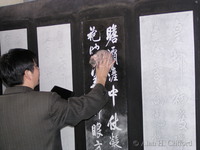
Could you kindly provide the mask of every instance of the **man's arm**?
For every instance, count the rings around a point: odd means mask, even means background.
[[[65,126],[66,125],[70,125],[74,126],[75,125],[79,122],[85,119],[87,119],[98,113],[107,102],[108,100],[108,93],[105,87],[106,79],[107,81],[107,76],[111,68],[115,61],[113,60],[112,55],[108,52],[104,52],[102,58],[97,64],[96,67],[96,73],[97,79],[96,86],[87,94],[80,97],[72,97],[68,99],[68,101],[58,98],[54,102],[54,104],[52,104],[51,115],[54,123],[61,127]]]

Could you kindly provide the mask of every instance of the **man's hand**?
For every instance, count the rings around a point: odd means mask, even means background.
[[[99,83],[103,85],[104,87],[107,79],[107,77],[109,72],[111,68],[115,62],[112,55],[111,54],[111,53],[105,50],[101,50],[97,52],[93,57],[95,60],[96,73],[97,81],[96,83],[98,84]]]

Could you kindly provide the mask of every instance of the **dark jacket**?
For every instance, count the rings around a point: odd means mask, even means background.
[[[4,95],[0,96],[0,150],[61,150],[60,129],[68,125],[74,126],[84,119],[87,119],[98,112],[106,103],[108,99],[107,91],[101,84],[97,84],[87,95],[79,97],[73,97],[66,100],[61,98],[58,94],[49,92],[39,92],[35,91],[30,88],[21,86],[12,87],[7,89],[6,90]]]

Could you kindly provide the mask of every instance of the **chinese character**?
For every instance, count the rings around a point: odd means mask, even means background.
[[[118,81],[117,70],[116,72],[116,67],[113,66],[111,69],[111,75],[110,73],[108,74],[109,80],[110,82],[117,81]]]
[[[114,136],[112,132],[112,136],[109,138],[111,139],[109,143],[111,146],[112,147],[113,147],[116,148],[114,147],[123,148],[117,144],[119,144],[119,142],[118,135]]]
[[[112,55],[114,59],[116,64],[118,65],[117,52],[119,51],[114,47],[116,46],[112,46],[110,51],[108,48],[108,50]]]
[[[121,129],[118,127],[117,128],[117,123],[119,120],[117,116],[117,113],[115,113],[115,116],[112,115],[107,125],[109,128],[110,126],[110,130],[123,130]]]
[[[114,25],[113,23],[113,25],[107,28],[106,33],[107,36],[106,39],[108,41],[106,45],[106,46],[110,43],[108,42],[117,43],[117,39],[118,41],[117,36],[118,38],[117,31],[117,25]]]
[[[96,126],[94,123],[92,126],[92,135],[97,137],[98,138],[99,138],[104,135],[100,132],[102,131],[101,128],[102,124],[98,122],[97,122]]]
[[[98,114],[99,117],[98,117],[100,121],[101,117],[102,110],[100,110]]]
[[[90,27],[90,31],[91,31],[88,35],[87,33],[88,40],[95,42],[97,42],[101,40],[101,36],[98,37],[100,38],[95,39],[97,32],[97,31],[94,26],[92,27]]]
[[[96,147],[95,150],[101,150],[101,145],[103,144],[98,141],[100,140],[96,140],[96,144],[94,146]]]
[[[95,49],[98,50],[100,49],[100,46],[99,45],[95,43],[95,46],[90,46],[89,53],[91,56],[93,53],[93,52]]]
[[[90,88],[94,88],[95,87],[97,78],[95,73],[95,69],[94,67],[91,71],[91,75],[93,78],[93,83],[90,87]]]
[[[112,96],[113,106],[114,108],[115,105],[115,96],[117,96],[118,90],[114,88],[116,87],[113,85],[112,88],[112,90],[108,92],[108,94],[111,98]]]

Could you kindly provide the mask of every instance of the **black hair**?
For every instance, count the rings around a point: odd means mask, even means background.
[[[26,70],[30,70],[32,73],[34,69],[34,65],[37,64],[37,59],[35,54],[31,51],[26,49],[16,48],[17,49],[12,49],[8,51],[9,52],[1,56],[0,61],[0,76],[4,84],[6,84],[6,86],[13,87],[11,86],[19,85],[23,84],[23,79],[24,73]]]

